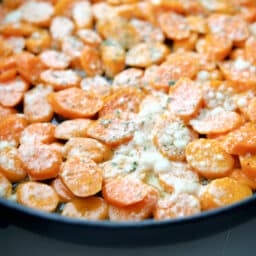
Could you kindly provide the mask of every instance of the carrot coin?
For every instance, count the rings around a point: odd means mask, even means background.
[[[85,92],[81,89],[77,88],[70,88],[54,93],[50,94],[48,98],[50,103],[52,106],[55,112],[67,118],[83,118],[90,117],[96,114],[102,107],[103,103],[100,98],[99,98],[93,94]]]
[[[24,98],[24,114],[28,121],[32,123],[37,122],[48,122],[52,119],[53,115],[53,111],[52,107],[48,102],[47,98],[48,96],[53,90],[51,86],[48,86],[40,84],[37,86],[25,93]]]
[[[0,193],[0,198],[5,197],[3,198],[7,198],[11,196],[12,190],[12,185],[10,181],[0,172],[0,184],[1,188]]]
[[[174,52],[183,51],[191,51],[195,49],[196,44],[198,40],[198,34],[192,32],[189,38],[179,40],[175,40],[173,44],[173,48]]]
[[[219,142],[209,139],[201,139],[190,142],[186,148],[186,159],[189,164],[193,169],[204,177],[209,178],[217,178],[226,176],[232,169],[234,165],[234,161],[233,157],[224,151],[221,146]]]
[[[79,2],[75,3],[72,9],[72,17],[74,21],[77,28],[92,28],[93,26],[93,15],[91,6],[90,2],[86,2],[78,1]]]
[[[255,122],[256,120],[256,97],[255,97],[251,100],[250,100],[248,108],[248,116],[250,120],[250,121]]]
[[[256,155],[254,154],[248,153],[244,155],[240,155],[239,158],[242,170],[248,177],[254,180],[256,180]]]
[[[72,138],[68,140],[68,141],[65,145],[64,150],[64,154],[67,159],[76,156],[83,158],[83,157],[91,159],[96,162],[100,162],[105,161],[109,159],[112,153],[110,149],[106,146],[100,142],[94,139],[88,138]]]
[[[54,136],[58,139],[67,140],[73,137],[86,137],[86,133],[87,129],[92,122],[92,120],[88,119],[75,119],[71,120],[67,120],[61,123],[56,127]]]
[[[184,217],[193,215],[198,214],[201,212],[201,207],[199,199],[192,195],[181,193],[183,194],[173,195],[163,199],[160,199],[157,204],[154,213],[154,219],[158,220],[162,220],[176,218]]]
[[[141,43],[137,44],[130,49],[127,54],[126,59],[126,65],[132,66],[135,67],[140,67],[144,68],[154,64],[158,64],[162,62],[167,55],[169,51],[169,49],[163,44],[159,42],[154,42],[148,43],[144,42],[146,43]]]
[[[252,195],[252,191],[251,190],[248,186],[243,184],[239,182],[234,179],[228,177],[224,177],[226,178],[217,179],[210,182],[204,189],[200,197],[200,199],[201,205],[203,210],[209,210],[229,205],[242,200]]]
[[[74,195],[81,197],[86,197],[97,194],[102,188],[102,170],[98,167],[96,163],[90,159],[78,157],[73,157],[68,159],[63,164],[61,168],[60,177],[65,184],[70,190]]]
[[[174,86],[171,86],[169,90],[169,95],[171,98],[171,100],[169,104],[169,110],[175,114],[176,115],[186,120],[191,118],[193,116],[198,113],[199,110],[202,105],[202,91],[195,85],[193,81],[187,78],[182,78],[177,81]]]
[[[160,26],[168,39],[177,40],[188,38],[190,35],[190,28],[188,22],[184,16],[177,14],[173,12],[165,12],[159,16],[159,22]]]
[[[109,205],[109,219],[112,221],[139,221],[151,217],[155,208],[159,195],[156,189],[152,188],[151,188],[142,201],[139,202],[125,207],[119,207],[111,205]]]
[[[8,107],[3,107],[5,106],[0,105],[0,117],[1,119],[6,117],[11,114],[15,114],[17,112],[16,109]]]
[[[185,125],[183,121],[165,116],[162,116],[155,125],[154,130],[154,136],[153,140],[156,146],[164,156],[172,160],[177,161],[181,161],[185,159],[185,148],[189,143],[197,138],[197,134],[191,130]]]
[[[54,17],[51,23],[50,30],[53,39],[61,40],[67,36],[71,35],[74,29],[74,24],[69,18],[62,16],[58,16]]]
[[[14,54],[22,52],[23,49],[24,51],[25,45],[25,39],[22,37],[17,37],[13,36],[11,37],[5,38],[6,42],[10,45],[12,49]]]
[[[37,28],[31,24],[29,24],[24,22],[16,21],[18,22],[13,22],[2,24],[0,26],[0,31],[1,35],[8,36],[30,36]]]
[[[191,15],[187,16],[187,21],[189,25],[191,31],[201,34],[205,34],[206,33],[208,28],[207,23],[204,17],[194,15]]]
[[[250,60],[255,66],[256,62],[256,55],[255,51],[256,43],[256,39],[255,37],[252,37],[248,38],[248,39],[245,44],[244,51],[244,52],[246,59]]]
[[[87,130],[87,134],[91,137],[101,141],[110,146],[117,146],[128,141],[132,138],[135,131],[137,127],[137,124],[135,119],[135,115],[131,113],[124,112],[118,113],[114,113],[106,115],[91,124]]]
[[[17,202],[28,207],[47,212],[52,212],[56,209],[59,202],[58,196],[56,192],[48,185],[42,183],[29,181],[31,182],[27,182],[19,184],[17,188]]]
[[[29,175],[33,180],[43,180],[53,178],[57,176],[59,172],[61,163],[62,162],[62,158],[61,154],[49,145],[43,144],[36,142],[29,142],[20,145],[19,149],[19,156],[22,162],[24,168]]]
[[[50,123],[35,123],[27,126],[23,131],[20,137],[20,143],[23,144],[29,143],[40,142],[46,144],[48,144],[54,141],[54,139],[55,125],[54,125]]]
[[[81,29],[77,31],[78,38],[79,37],[83,42],[83,43],[89,46],[96,47],[100,46],[100,45],[102,41],[101,37],[98,34],[98,33],[93,30],[89,29]]]
[[[243,170],[239,169],[235,169],[230,173],[229,177],[236,180],[241,183],[248,186],[249,187],[253,190],[256,190],[256,180],[251,178],[252,177],[247,176]]]
[[[19,143],[20,135],[27,125],[27,121],[23,115],[19,114],[13,114],[9,115],[0,121],[0,141],[7,141],[14,144],[14,145],[18,145]]]
[[[70,201],[76,197],[72,194],[72,193],[63,182],[59,177],[58,177],[54,179],[51,184],[52,188],[55,190],[59,197],[60,202],[64,202],[65,203]]]
[[[75,199],[65,205],[62,212],[62,215],[67,217],[80,218],[90,220],[103,220],[107,218],[108,214],[108,207],[104,199],[94,196],[96,197],[90,197],[83,199]]]
[[[19,158],[18,154],[18,150],[14,147],[6,147],[6,148],[0,150],[0,171],[9,181],[13,182],[17,182],[22,180],[26,177],[27,173],[26,172],[23,168],[21,160]]]
[[[123,111],[130,112],[138,112],[139,106],[143,98],[143,94],[135,88],[125,88],[117,91],[104,99],[104,104],[103,108],[99,111],[99,116],[102,117],[108,114],[117,114],[115,115],[121,114],[119,113]]]

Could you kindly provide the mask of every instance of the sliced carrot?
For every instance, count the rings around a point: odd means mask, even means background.
[[[52,106],[55,112],[65,117],[70,118],[83,118],[90,117],[96,114],[102,107],[103,103],[100,98],[91,93],[88,93],[78,88],[70,88],[54,93],[50,94],[48,98],[50,103]]]
[[[246,59],[250,60],[255,66],[256,64],[256,55],[255,51],[256,43],[256,39],[255,37],[252,37],[248,38],[248,39],[245,44],[244,51],[244,52]]]
[[[53,38],[54,39],[61,40],[67,36],[71,35],[74,29],[74,24],[69,18],[62,16],[57,16],[53,18],[50,27],[50,32]]]
[[[256,155],[254,154],[248,153],[244,155],[240,155],[239,158],[241,166],[242,171],[246,174],[245,175],[254,180],[256,180]]]
[[[256,97],[254,97],[254,98],[250,100],[248,108],[248,116],[250,120],[250,121],[255,122],[256,120]]]
[[[8,115],[15,114],[17,112],[16,109],[9,107],[5,107],[1,105],[0,106],[0,118],[2,119],[8,116]]]
[[[28,1],[30,2],[26,2],[20,7],[21,15],[21,19],[25,21],[26,22],[39,26],[45,26],[49,25],[51,18],[52,17],[54,13],[54,9],[52,5],[48,2],[36,2]]]
[[[137,44],[130,49],[127,54],[126,59],[126,64],[130,66],[136,67],[140,67],[144,68],[154,64],[158,64],[162,62],[165,58],[169,52],[169,50],[166,45],[160,42],[152,42],[148,43],[144,42],[146,43],[141,43]]]
[[[111,205],[109,207],[109,217],[111,221],[139,221],[151,217],[155,208],[158,198],[159,195],[156,189],[151,188],[142,201],[125,207],[118,207]]]
[[[200,199],[201,205],[203,210],[209,210],[229,205],[242,200],[252,195],[252,192],[250,188],[246,185],[237,181],[234,179],[228,177],[224,177],[226,178],[217,179],[210,182],[204,189],[200,197]]]
[[[56,209],[59,202],[58,196],[56,192],[48,185],[42,183],[29,181],[31,182],[27,182],[19,184],[17,188],[17,202],[28,207],[47,212],[52,212]]]
[[[249,187],[253,190],[256,190],[256,180],[251,178],[252,177],[247,176],[245,172],[243,170],[239,169],[235,169],[230,173],[229,177],[236,180],[241,183],[248,186]]]
[[[112,113],[117,115],[121,113],[120,112],[124,111],[129,112],[138,112],[139,106],[142,100],[144,95],[139,91],[135,88],[125,88],[117,91],[104,99],[104,105],[102,109],[100,110],[99,115],[101,117]]]
[[[99,119],[91,124],[87,130],[87,134],[91,137],[99,140],[110,146],[117,146],[126,142],[130,140],[133,136],[133,134],[137,126],[135,119],[135,115],[131,113],[124,112],[118,113],[109,114]]]
[[[0,25],[0,31],[1,35],[10,36],[30,36],[37,28],[34,26],[30,24],[22,22],[13,22],[11,23],[5,23]]]
[[[86,137],[86,133],[87,129],[92,122],[92,120],[88,119],[75,119],[71,120],[67,120],[61,123],[56,127],[54,136],[58,139],[67,140],[73,137]]]
[[[71,87],[75,87],[79,84],[81,79],[79,75],[74,71],[70,69],[66,70],[53,70],[49,69],[44,71],[40,74],[40,79],[43,83],[50,84],[56,90],[61,90],[66,89]]]
[[[100,46],[100,45],[102,41],[101,37],[98,34],[98,33],[93,30],[89,29],[81,29],[77,31],[78,38],[79,37],[83,42],[83,43],[89,46],[96,47]]]
[[[185,125],[183,121],[179,120],[179,119],[166,116],[163,116],[158,119],[154,128],[154,136],[153,140],[156,146],[164,156],[172,160],[177,161],[181,161],[185,159],[185,149],[187,145],[198,137],[196,133],[191,130]]]
[[[60,156],[61,154],[63,158],[64,152],[64,144],[59,142],[54,142],[50,144],[49,144],[55,151],[59,152]]]
[[[10,181],[0,172],[0,184],[1,188],[0,193],[0,198],[5,197],[3,198],[7,198],[11,196],[12,190],[12,185]]]
[[[92,28],[93,26],[93,15],[91,5],[91,3],[86,1],[85,2],[81,1],[76,2],[78,3],[74,3],[74,5],[72,9],[72,17],[74,21],[77,28]]]
[[[11,47],[14,54],[22,52],[23,49],[24,51],[25,46],[25,42],[26,42],[24,38],[25,37],[10,36],[12,37],[5,38],[6,41]]]
[[[200,1],[202,4],[207,10],[207,11],[219,13],[228,14],[232,14],[236,11],[236,7],[235,6],[232,2],[233,1],[228,1],[228,2],[224,0],[211,0],[210,2],[206,0],[202,1]]]
[[[17,70],[16,68],[13,68],[5,70],[0,70],[0,83],[3,82],[5,82],[9,80],[13,80],[16,76],[17,74]]]
[[[76,218],[80,218],[90,220],[103,220],[107,218],[108,214],[108,207],[104,199],[94,196],[96,197],[89,197],[85,199],[75,199],[65,205],[62,212],[62,215],[68,217]]]
[[[24,168],[29,175],[33,180],[43,180],[53,178],[57,176],[59,172],[61,163],[62,162],[62,158],[61,154],[49,145],[43,144],[37,142],[28,142],[20,145],[19,149],[19,156],[22,162]]]
[[[14,143],[14,145],[18,145],[21,133],[25,128],[27,125],[27,121],[23,115],[17,114],[13,114],[9,115],[0,121],[0,141],[7,141],[11,143]]]
[[[51,106],[48,102],[47,97],[53,90],[51,86],[48,86],[40,84],[37,86],[25,93],[24,98],[24,114],[29,122],[33,123],[36,122],[48,122],[52,119],[53,115],[53,110]]]
[[[255,96],[255,93],[252,91],[246,91],[244,92],[238,93],[234,96],[234,100],[236,107],[237,107],[239,112],[243,114],[246,118],[247,119],[249,119],[248,110],[250,104],[249,104]]]
[[[86,75],[92,77],[96,75],[101,75],[103,72],[103,68],[100,56],[100,54],[99,50],[89,46],[84,46],[84,48],[81,54],[80,61],[81,61],[81,65],[84,70],[86,73]]]
[[[49,144],[54,141],[54,139],[55,125],[54,125],[50,123],[35,123],[27,126],[23,131],[20,138],[20,143],[23,144],[29,143],[40,142],[45,144]]]
[[[59,197],[60,202],[64,202],[65,203],[70,201],[76,197],[73,194],[63,182],[59,177],[56,177],[51,183],[52,188],[55,190]]]
[[[188,38],[183,39],[179,40],[175,40],[173,44],[173,48],[174,52],[183,51],[192,51],[196,48],[195,47],[198,40],[198,34],[194,33],[191,33],[190,37]]]
[[[13,53],[13,49],[10,44],[8,44],[6,40],[0,39],[0,56],[1,58],[10,57]]]
[[[190,35],[190,28],[188,22],[185,17],[174,12],[165,12],[159,16],[159,23],[161,28],[165,34],[168,39],[177,40],[188,38]]]
[[[38,54],[47,49],[50,48],[52,40],[47,30],[38,30],[34,32],[33,32],[30,37],[26,39],[26,49],[35,54]]]
[[[221,144],[227,153],[232,154],[238,155],[245,154],[248,152],[256,152],[256,124],[251,122],[248,122],[243,125],[235,130],[229,133],[221,139]]]
[[[189,164],[193,169],[204,177],[209,178],[217,178],[226,176],[232,169],[234,165],[234,161],[233,157],[224,151],[221,146],[219,142],[209,139],[200,139],[192,142],[186,147],[186,159]]]
[[[13,182],[17,182],[23,180],[26,176],[27,174],[25,170],[23,169],[21,160],[19,159],[18,152],[17,148],[13,147],[6,147],[6,148],[0,150],[0,173],[2,173],[9,181]]]
[[[13,79],[5,82],[0,83],[0,104],[6,107],[13,107],[17,105],[22,101],[25,91],[29,90],[28,89],[28,83],[21,78],[19,77],[17,77]]]
[[[67,159],[76,156],[83,158],[83,157],[91,159],[96,162],[100,162],[108,160],[111,157],[112,153],[110,149],[106,146],[98,141],[94,139],[88,138],[72,138],[68,140],[68,141],[65,145],[64,150],[64,154]]]
[[[99,97],[104,98],[110,95],[112,87],[109,82],[106,78],[102,76],[97,75],[93,77],[87,77],[82,80],[80,84],[80,86],[84,91],[93,92],[95,95]]]
[[[191,120],[190,123],[195,131],[196,131],[201,134],[205,134],[214,133],[212,134],[224,133],[228,132],[242,125],[243,121],[242,117],[238,113],[231,111],[226,111],[222,110],[218,111],[214,109],[213,111],[205,112],[204,111],[202,115],[200,115],[195,119]]]
[[[71,17],[72,13],[73,7],[75,3],[81,1],[79,0],[58,0],[55,6],[55,15],[60,16],[66,16]]]
[[[74,195],[81,197],[86,197],[97,194],[102,188],[102,170],[97,166],[95,162],[90,159],[78,157],[73,157],[64,162],[61,168],[60,177],[65,184],[70,190]]]
[[[125,51],[120,44],[114,41],[106,40],[101,44],[100,51],[102,60],[103,68],[107,77],[113,77],[124,69],[125,67],[126,54]]]
[[[157,204],[154,213],[154,219],[158,220],[162,220],[176,218],[184,217],[193,215],[198,214],[201,212],[201,207],[199,199],[193,195],[182,193],[183,194],[173,195],[163,199],[160,199]]]
[[[187,21],[189,25],[191,31],[201,34],[205,34],[206,33],[208,28],[207,23],[204,17],[200,16],[193,15],[189,15],[188,17],[187,15]]]

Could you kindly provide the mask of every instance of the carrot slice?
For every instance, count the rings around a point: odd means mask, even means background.
[[[11,196],[12,190],[12,185],[10,181],[0,172],[0,184],[1,188],[0,193],[0,198],[5,197],[3,198],[7,198]]]
[[[98,33],[93,30],[87,29],[81,29],[77,31],[77,32],[78,37],[83,41],[83,43],[89,46],[96,47],[100,46],[100,45],[102,41],[101,37],[98,34]]]
[[[14,145],[18,145],[21,133],[25,128],[27,125],[27,121],[24,117],[23,115],[17,114],[10,114],[12,115],[8,115],[4,120],[3,118],[0,122],[0,141],[7,141],[14,144]]]
[[[54,125],[50,123],[35,123],[27,126],[23,131],[20,137],[20,143],[23,144],[29,143],[40,142],[46,144],[48,144],[54,141],[54,139],[55,125]]]
[[[193,15],[188,15],[187,17],[187,21],[189,25],[191,31],[201,34],[205,34],[207,32],[208,26],[207,28],[207,23],[204,17]]]
[[[161,28],[165,34],[168,39],[177,40],[188,38],[190,35],[190,28],[188,23],[185,17],[176,13],[172,12],[164,12],[166,13],[162,13],[159,17],[159,23]]]
[[[226,178],[217,179],[210,182],[204,189],[200,197],[200,199],[201,205],[203,210],[209,210],[229,205],[242,200],[252,195],[252,193],[251,189],[247,186],[239,182],[234,179],[228,177],[224,177]]]
[[[59,172],[61,163],[62,162],[62,158],[61,154],[49,145],[41,144],[37,142],[29,142],[20,145],[19,149],[19,156],[22,162],[24,168],[29,175],[33,180],[43,180],[53,178],[57,176]]]
[[[55,112],[65,117],[70,118],[83,118],[90,117],[96,114],[102,107],[103,103],[100,98],[99,98],[93,94],[88,93],[78,88],[70,88],[54,93],[50,94],[48,97],[49,101],[53,108]]]
[[[248,112],[247,112],[248,114],[248,118],[249,116],[250,121],[255,122],[256,120],[256,97],[254,97],[254,98],[250,100],[248,108]]]
[[[48,185],[42,183],[36,182],[26,182],[18,185],[17,190],[17,202],[28,207],[47,212],[52,212],[56,209],[59,202],[58,196],[54,190]]]
[[[126,65],[132,66],[135,67],[140,67],[144,68],[152,65],[161,63],[167,55],[169,51],[169,50],[165,44],[158,42],[152,42],[148,43],[144,42],[146,43],[141,43],[137,44],[130,49],[127,54],[126,59]]]
[[[16,76],[17,74],[17,70],[16,68],[12,68],[10,69],[4,70],[0,70],[0,82],[5,82],[9,80],[13,80]]]
[[[104,105],[102,109],[100,110],[99,115],[101,117],[108,114],[118,114],[123,111],[130,112],[138,112],[139,106],[143,98],[143,94],[140,92],[135,88],[125,88],[117,91],[108,97],[107,96],[104,100]]]
[[[176,218],[189,216],[193,215],[198,214],[201,212],[201,207],[199,199],[192,195],[191,195],[183,193],[181,194],[175,195],[162,199],[159,200],[156,206],[156,208],[154,212],[154,219],[158,220],[162,220]]]
[[[69,18],[62,16],[57,16],[53,18],[50,27],[50,32],[53,38],[54,39],[61,40],[67,36],[71,35],[74,29],[74,24]]]
[[[19,37],[12,36],[4,39],[6,40],[6,41],[11,47],[14,54],[22,52],[23,49],[24,51],[25,45],[25,39],[23,37]]]
[[[37,28],[34,26],[30,24],[22,22],[12,22],[10,23],[1,24],[0,27],[0,31],[1,35],[10,36],[29,36],[34,32],[35,32]]]
[[[186,159],[189,164],[193,169],[204,177],[209,178],[217,178],[226,176],[232,169],[234,165],[234,161],[233,157],[224,151],[221,146],[219,142],[209,139],[200,139],[192,142],[186,147]]]
[[[192,51],[196,48],[195,47],[198,40],[198,34],[194,33],[191,33],[190,37],[185,39],[177,40],[175,40],[173,44],[173,48],[174,52],[185,51]]]
[[[230,173],[229,177],[238,181],[238,182],[243,184],[249,187],[253,190],[256,190],[256,180],[251,178],[250,177],[246,175],[244,171],[240,169],[235,169]]]
[[[50,70],[43,71],[40,75],[40,80],[44,83],[52,85],[55,90],[61,90],[69,88],[78,86],[78,83],[79,85],[81,79],[80,77],[75,71],[71,70],[54,70],[48,69]]]
[[[137,126],[135,119],[135,115],[131,113],[124,112],[118,113],[106,115],[105,116],[92,123],[87,130],[87,134],[91,137],[99,140],[110,146],[117,146],[124,143],[128,141],[132,138],[134,132]]]
[[[1,119],[7,117],[8,115],[15,114],[17,112],[16,109],[8,107],[3,107],[5,106],[0,105],[0,117]]]
[[[51,183],[52,188],[55,190],[59,197],[60,202],[64,202],[65,203],[70,201],[76,197],[73,194],[63,182],[59,177],[56,177]]]
[[[91,197],[84,199],[75,199],[65,205],[62,212],[62,215],[67,217],[80,218],[90,220],[103,220],[107,218],[108,214],[108,207],[104,199],[94,196],[96,197]]]
[[[185,149],[188,144],[192,141],[198,137],[196,133],[189,129],[184,123],[184,122],[178,119],[172,118],[165,116],[159,117],[159,119],[154,128],[154,136],[153,140],[156,146],[164,156],[172,160],[177,161],[181,161],[185,159]]]
[[[0,150],[0,171],[9,181],[13,182],[17,182],[23,180],[26,176],[27,174],[25,170],[23,169],[21,160],[19,158],[18,154],[18,150],[14,147],[6,147],[6,148]]]
[[[60,177],[65,184],[70,190],[74,195],[81,197],[86,197],[94,195],[100,191],[102,187],[102,170],[97,166],[95,162],[90,159],[78,157],[73,157],[64,162],[61,168]]]
[[[142,201],[138,203],[124,207],[118,207],[111,205],[109,205],[109,217],[111,221],[139,221],[151,217],[155,208],[158,198],[159,195],[156,189],[151,188]]]
[[[240,155],[239,158],[242,170],[248,177],[254,180],[256,180],[256,155],[254,154],[248,153],[244,155]]]
[[[67,120],[61,123],[56,127],[54,136],[58,139],[67,140],[73,137],[86,137],[87,132],[86,134],[87,129],[92,122],[91,120],[87,119],[75,119],[71,120]]]
[[[90,2],[84,2],[80,1],[80,2],[75,3],[72,9],[72,17],[74,21],[77,28],[92,28],[93,26],[93,15],[92,11],[91,4]]]
[[[106,146],[98,141],[94,139],[88,138],[71,138],[65,145],[64,150],[64,154],[67,159],[76,156],[83,158],[83,157],[91,159],[96,162],[101,162],[106,160],[109,159],[112,153],[110,149]]]
[[[0,104],[6,107],[13,107],[17,105],[22,101],[25,91],[29,90],[28,89],[28,85],[26,81],[19,77],[17,77],[13,79],[5,82],[0,83]]]
[[[52,91],[52,87],[50,86],[46,86],[41,84],[37,86],[25,93],[24,100],[24,114],[28,121],[32,123],[37,122],[48,122],[52,119],[53,115],[53,110],[51,106],[48,102],[47,97]]]

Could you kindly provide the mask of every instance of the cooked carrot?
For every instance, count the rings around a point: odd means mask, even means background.
[[[249,37],[245,44],[244,50],[245,58],[251,61],[251,63],[256,64],[256,55],[255,51],[256,43],[256,39],[254,37],[250,37],[250,39]]]
[[[0,31],[1,35],[10,36],[29,36],[34,32],[35,32],[37,28],[34,26],[30,24],[22,22],[11,22],[13,23],[9,23],[1,24],[0,27]]]
[[[80,157],[73,157],[64,162],[61,168],[60,177],[65,184],[70,190],[74,195],[81,197],[86,197],[97,194],[102,188],[102,170],[97,166],[95,162],[88,158]]]
[[[2,173],[9,181],[13,182],[17,182],[23,180],[26,176],[27,174],[25,170],[23,169],[21,160],[19,159],[18,152],[17,148],[13,147],[7,147],[5,148],[0,150],[0,173]]]
[[[196,133],[191,130],[185,125],[183,121],[179,120],[179,119],[166,116],[163,116],[158,119],[154,128],[154,136],[153,140],[156,146],[164,156],[169,158],[170,160],[177,161],[181,161],[185,159],[185,149],[187,145],[198,137]]]
[[[20,145],[19,150],[19,156],[22,162],[23,167],[29,175],[33,180],[43,180],[53,178],[57,176],[60,170],[60,166],[62,161],[62,157],[61,154],[49,145],[38,143],[40,142],[31,142],[28,142]]]
[[[70,138],[66,144],[65,145],[64,150],[64,154],[67,159],[76,156],[83,158],[83,157],[91,159],[96,162],[100,162],[108,160],[111,156],[112,153],[110,149],[105,145],[98,141],[94,139],[88,138]]]
[[[0,172],[0,184],[1,188],[0,193],[0,198],[5,197],[3,198],[7,198],[11,196],[12,190],[12,185],[10,181]]]
[[[200,139],[192,142],[186,147],[186,157],[187,161],[192,168],[197,172],[204,177],[209,178],[216,178],[223,177],[227,176],[232,169],[234,165],[234,161],[233,157],[224,151],[221,146],[219,142],[209,139]]]
[[[75,119],[71,120],[67,120],[61,123],[56,127],[55,132],[54,134],[55,138],[65,140],[71,139],[73,137],[86,137],[86,133],[87,129],[92,122],[92,120],[88,119]]]
[[[75,197],[72,193],[63,182],[59,177],[56,177],[51,183],[52,188],[55,190],[58,195],[60,202],[64,202],[65,203],[70,201],[75,198]]]
[[[61,40],[67,36],[71,35],[74,29],[74,24],[69,18],[62,16],[57,16],[53,18],[53,19],[50,26],[50,32],[53,38],[54,39]]]
[[[203,18],[205,17],[193,15],[189,15],[188,17],[187,15],[187,21],[189,25],[191,31],[201,34],[205,34],[206,33],[208,28],[206,20]]]
[[[100,45],[102,41],[101,37],[98,34],[98,33],[93,30],[89,29],[81,29],[77,31],[78,38],[79,37],[83,42],[83,43],[89,46],[96,47],[100,46]]]
[[[256,180],[256,155],[254,154],[248,153],[244,155],[240,155],[239,158],[241,166],[242,171],[250,178],[254,180]]]
[[[81,79],[79,75],[75,72],[72,70],[53,70],[49,69],[44,71],[40,74],[40,79],[43,83],[50,84],[56,90],[61,90],[69,88],[78,86],[78,83],[79,85]]]
[[[152,188],[151,188],[142,201],[139,202],[135,204],[124,207],[119,207],[111,205],[109,205],[109,217],[111,221],[139,221],[151,217],[155,208],[158,198],[159,195],[156,189]]]
[[[72,9],[72,17],[74,21],[77,28],[92,28],[93,26],[93,15],[91,5],[91,3],[86,1],[85,2],[79,1],[81,2],[74,3],[74,5]]]
[[[15,114],[17,112],[16,109],[9,107],[5,107],[1,105],[0,106],[0,118],[2,119],[6,117],[11,114]]]
[[[91,137],[99,140],[110,146],[117,146],[126,142],[130,140],[133,136],[134,131],[137,127],[136,121],[134,120],[135,116],[134,114],[125,112],[118,113],[114,113],[106,115],[91,124],[87,130],[87,134]]]
[[[248,186],[243,184],[239,182],[234,179],[228,177],[224,177],[226,178],[217,179],[210,182],[204,189],[201,195],[200,194],[200,199],[201,205],[203,210],[209,210],[229,205],[242,200],[252,195],[252,191],[251,190]]]
[[[40,142],[46,144],[48,144],[54,141],[54,139],[55,125],[54,125],[50,123],[35,123],[27,126],[23,131],[20,137],[20,143],[23,144],[29,143]]]
[[[69,66],[70,62],[70,60],[69,56],[65,55],[64,53],[53,50],[46,50],[41,53],[40,57],[42,61],[48,68],[55,69],[65,69]]]
[[[256,180],[251,178],[250,177],[246,175],[244,171],[240,169],[235,169],[230,173],[229,177],[236,180],[241,183],[248,186],[249,187],[253,190],[256,190]]]
[[[192,215],[199,214],[201,211],[201,207],[199,199],[192,195],[181,193],[183,194],[173,195],[163,199],[160,199],[157,204],[154,213],[154,219],[158,220],[162,220],[174,218],[184,217]]]
[[[7,141],[14,144],[14,145],[18,145],[19,143],[20,135],[27,125],[27,121],[23,115],[19,114],[13,114],[9,115],[0,121],[0,141]]]
[[[175,40],[173,44],[173,48],[174,52],[183,51],[192,51],[196,48],[195,47],[198,40],[198,34],[194,33],[191,33],[190,37],[188,38],[183,39],[179,40]]]
[[[55,5],[55,15],[60,16],[66,16],[71,17],[74,4],[77,2],[81,1],[79,0],[58,0],[56,4]]]
[[[255,97],[249,101],[248,110],[248,116],[250,120],[250,121],[255,122],[256,120],[256,97]]]
[[[177,81],[174,85],[170,87],[169,91],[169,95],[171,98],[171,102],[170,100],[169,107],[170,111],[174,113],[176,115],[186,120],[197,114],[199,110],[202,105],[202,91],[195,85],[193,81],[187,78],[182,78]]]
[[[24,114],[28,121],[32,123],[37,122],[48,122],[52,119],[53,115],[53,110],[51,106],[48,102],[47,97],[53,90],[51,86],[48,86],[40,84],[37,86],[25,93],[24,98]]]
[[[17,188],[17,202],[28,207],[47,212],[52,212],[56,209],[59,202],[58,196],[54,190],[48,185],[42,183],[29,181],[31,182],[27,182],[19,184]]]
[[[60,142],[54,142],[50,144],[49,144],[55,151],[59,152],[59,153],[63,158],[64,152],[64,144]]]
[[[5,82],[9,80],[13,80],[16,76],[17,74],[17,70],[16,68],[12,68],[10,69],[4,70],[0,70],[0,82]]]
[[[25,37],[10,36],[12,37],[9,37],[5,38],[6,42],[10,45],[13,51],[13,53],[17,54],[23,51],[21,50],[24,50],[25,46],[25,42],[26,42],[24,38]]]
[[[108,214],[108,207],[104,199],[94,196],[96,197],[90,197],[83,199],[75,199],[65,205],[62,212],[62,215],[67,217],[80,218],[90,220],[103,220],[107,218]]]
[[[91,93],[88,93],[78,88],[70,88],[54,93],[50,94],[48,97],[49,101],[53,108],[55,112],[65,117],[70,118],[83,118],[90,117],[96,114],[102,107],[103,103],[100,98]]]

